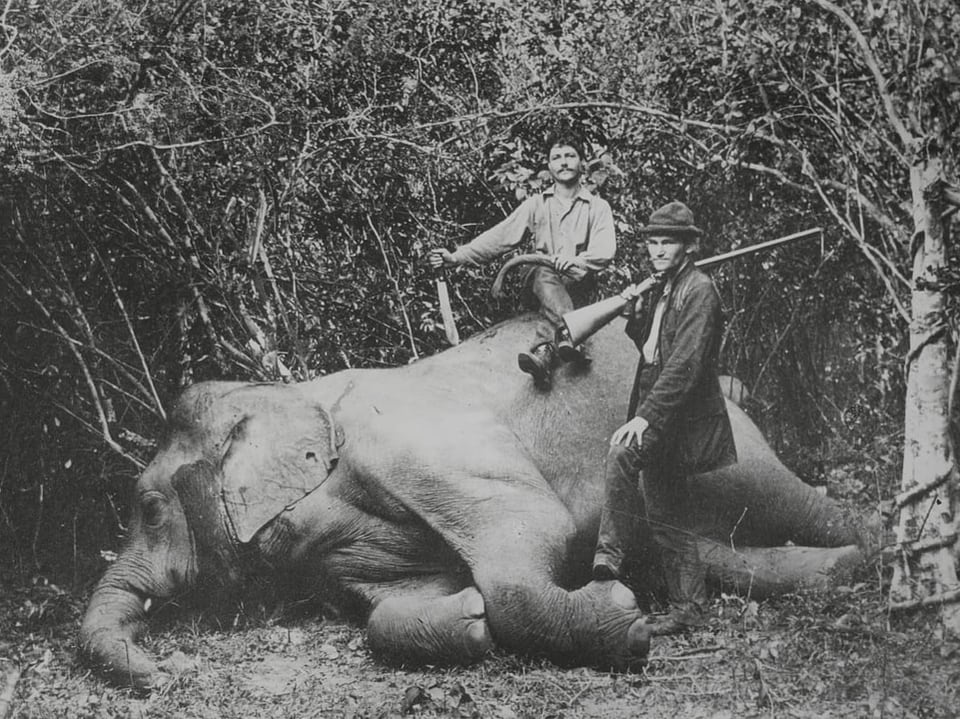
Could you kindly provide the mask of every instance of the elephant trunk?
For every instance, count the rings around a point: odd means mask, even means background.
[[[136,642],[145,627],[146,611],[143,597],[113,580],[114,572],[108,572],[95,589],[81,626],[79,638],[81,652],[91,661],[100,666],[118,682],[141,688],[149,687],[155,683],[158,671],[156,664]]]

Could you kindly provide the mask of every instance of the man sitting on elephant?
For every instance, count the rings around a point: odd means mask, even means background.
[[[639,518],[645,515],[649,531],[662,553],[670,612],[654,622],[653,634],[674,633],[700,624],[706,599],[705,570],[699,558],[696,538],[687,526],[692,501],[688,476],[732,464],[738,460],[731,427],[716,372],[722,327],[720,300],[712,281],[694,265],[692,258],[701,232],[695,225],[692,212],[682,202],[672,202],[656,210],[642,231],[654,270],[662,278],[647,302],[628,288],[623,296],[630,300],[626,331],[641,352],[628,412],[629,420],[613,433],[605,469],[605,499],[592,575],[598,580],[619,579],[625,554],[636,544]]]
[[[526,289],[538,303],[541,317],[530,350],[517,355],[519,368],[532,376],[537,386],[546,389],[550,387],[557,357],[564,361],[583,361],[585,357],[563,332],[562,315],[591,300],[596,284],[596,274],[610,263],[616,251],[615,229],[610,205],[582,185],[584,154],[582,142],[571,133],[555,133],[547,142],[547,167],[554,184],[542,193],[529,198],[504,220],[452,252],[442,248],[432,251],[429,260],[434,268],[464,264],[484,264],[519,246],[528,233],[532,235],[536,252],[552,257],[553,266],[535,265],[529,269],[525,282]]]

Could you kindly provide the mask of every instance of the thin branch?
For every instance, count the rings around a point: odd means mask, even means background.
[[[887,264],[889,268],[895,269],[889,259],[879,253],[879,259],[872,253],[865,250],[869,246],[855,227],[842,215],[837,207],[826,195],[813,167],[805,157],[804,172],[812,181],[823,203],[839,223],[857,243],[871,263],[887,289],[887,293],[896,307],[904,322],[910,323],[910,313],[903,304],[889,279],[881,267],[881,261]]]
[[[378,244],[383,257],[388,276],[394,287],[407,330],[407,334],[412,353],[415,359],[419,359],[419,354],[416,346],[415,339],[411,324],[398,281],[391,267],[381,235],[377,230],[368,213],[365,218]]]
[[[7,0],[0,18],[0,28],[3,28],[9,35],[7,42],[0,51],[0,60],[4,57],[15,42],[18,35],[18,28],[7,23],[7,18],[13,4],[13,0]]]
[[[57,74],[32,81],[26,84],[32,87],[36,87],[51,83],[69,76],[75,73],[94,66],[103,65],[112,66],[111,62],[105,59],[95,59]],[[58,119],[67,119],[49,113],[38,106],[38,110]],[[69,117],[72,119],[78,117],[82,117],[82,115],[74,115]],[[0,20],[0,26],[4,26],[2,18]]]
[[[145,397],[150,397],[151,393],[148,388],[139,381],[131,372],[128,365],[97,347],[85,344],[71,337],[67,340],[74,343],[78,346],[96,354],[114,367],[116,371],[120,373]],[[156,412],[156,408],[143,399],[124,390],[102,378],[101,382],[106,383],[135,402],[148,411]],[[59,336],[47,328],[27,322],[21,322],[23,326],[29,327],[36,332],[55,336]],[[161,412],[160,417],[164,416]]]
[[[296,328],[290,318],[280,292],[279,284],[274,274],[263,240],[265,220],[267,215],[268,207],[265,193],[262,188],[258,188],[258,208],[256,222],[256,233],[251,246],[251,254],[255,252],[262,265],[268,282],[273,292],[274,299],[286,332],[294,346],[295,351],[305,377],[309,378],[310,372],[305,352],[301,345]],[[265,302],[269,308],[269,299],[264,297]],[[251,264],[255,261],[255,257],[250,257]]]
[[[919,484],[897,495],[894,501],[896,508],[900,509],[913,502],[918,498],[926,494],[939,488],[949,481],[958,478],[958,473],[955,467],[950,467],[944,472],[937,475],[932,479],[923,484]]]
[[[134,147],[141,147],[165,151],[198,147],[217,144],[223,144],[259,135],[274,127],[287,126],[288,123],[271,120],[257,128],[239,134],[218,138],[204,139],[174,143],[158,143],[141,140],[136,140],[118,145],[107,147],[99,147],[95,150],[100,154],[114,153]],[[73,153],[64,155],[57,155],[57,159],[63,160],[84,157],[88,157],[88,153]],[[37,162],[46,162],[51,161],[38,157]]]
[[[506,119],[524,115],[538,114],[575,109],[606,109],[617,110],[644,115],[671,123],[711,130],[727,135],[744,133],[744,127],[734,125],[713,123],[684,117],[648,106],[621,102],[597,101],[587,102],[568,102],[539,104],[508,111],[488,110],[416,125],[409,127],[411,131],[427,130],[448,125],[487,119]],[[750,134],[778,146],[784,144],[779,138],[765,133],[754,132]]]
[[[99,249],[96,244],[86,231],[76,220],[70,212],[65,213],[71,219],[75,227],[85,239],[91,251],[97,259],[110,287],[112,295],[123,319],[134,349],[138,357],[149,391],[135,379],[134,384],[147,396],[151,397],[154,403],[152,407],[147,405],[147,409],[154,411],[165,421],[166,414],[153,381],[152,374],[129,315],[112,275]],[[96,347],[93,341],[93,334],[90,330],[90,348],[101,356],[111,360],[110,356]],[[68,210],[58,198],[57,203],[62,209]],[[128,378],[133,379],[131,374],[127,373]]]
[[[902,232],[902,227],[857,188],[830,178],[822,178],[817,175],[816,182],[833,190],[849,195],[858,201],[866,211],[870,218],[890,232],[896,233]],[[757,163],[743,162],[736,160],[727,160],[714,153],[712,158],[728,166],[740,167],[754,172],[771,176],[778,180],[781,184],[801,192],[812,195],[817,194],[817,189],[803,184],[790,178],[781,170]]]
[[[208,306],[204,297],[195,282],[190,282],[189,287],[205,330],[219,364],[223,365],[223,359],[220,349],[226,345],[221,344],[222,340],[214,327]],[[143,215],[149,220],[163,240],[175,251],[178,257],[182,257],[179,247],[140,192],[132,183],[124,178],[123,183],[133,195],[137,202]],[[198,255],[189,236],[185,236],[184,241],[187,251],[186,255],[189,265],[199,273],[202,269]],[[125,200],[122,193],[117,192],[118,196]]]
[[[833,15],[847,27],[854,40],[859,47],[864,61],[874,78],[880,98],[886,112],[888,120],[899,137],[905,149],[909,151],[915,139],[894,106],[893,99],[888,90],[888,83],[870,46],[869,42],[855,22],[844,10],[828,0],[812,0],[815,4]]]
[[[160,158],[156,148],[150,147],[150,153],[158,170],[170,188],[177,200],[181,210],[192,229],[198,236],[202,236],[203,232],[190,207],[186,201],[178,184]]]
[[[13,285],[17,287],[23,295],[31,300],[36,307],[46,318],[62,338],[74,357],[85,379],[100,425],[100,430],[102,437],[109,447],[139,468],[142,468],[141,462],[126,452],[112,436],[104,408],[100,398],[96,383],[84,359],[66,329],[59,324],[45,305],[35,297],[32,291],[21,283],[17,277],[4,264],[0,267]]]
[[[958,384],[960,381],[960,348],[957,341],[956,326],[952,331],[954,350],[953,366],[949,383],[947,418],[955,417],[956,408],[955,401],[957,396]],[[955,462],[958,457],[955,432],[948,432],[947,435],[951,452]]]
[[[888,607],[892,611],[901,611],[950,603],[960,600],[960,589],[955,589],[941,593],[927,596],[920,599],[911,600],[900,602],[891,602]]]
[[[911,347],[905,359],[904,365],[909,365],[917,359],[925,348],[934,343],[938,343],[949,329],[943,321],[939,321],[921,336],[917,337],[911,341]]]

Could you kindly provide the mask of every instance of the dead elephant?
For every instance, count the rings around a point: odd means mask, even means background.
[[[94,590],[79,636],[84,653],[119,682],[148,687],[162,677],[155,663],[136,643],[150,605],[204,586],[239,591],[252,562],[282,576],[310,577],[313,591],[366,608],[368,639],[374,653],[403,662],[469,662],[482,656],[494,643],[509,650],[547,656],[560,663],[626,669],[641,665],[648,651],[649,633],[631,592],[617,582],[583,584],[598,520],[603,464],[609,436],[623,419],[636,353],[616,322],[592,338],[592,369],[561,371],[551,393],[538,392],[515,367],[515,348],[530,334],[529,317],[500,325],[434,357],[394,369],[344,371],[306,383],[292,385],[205,383],[188,388],[171,410],[166,438],[139,480],[128,542]],[[835,504],[808,487],[780,463],[747,415],[730,403],[740,462],[697,479],[705,501],[695,522],[713,579],[740,583],[757,595],[826,582],[831,568],[859,560],[856,532]]]

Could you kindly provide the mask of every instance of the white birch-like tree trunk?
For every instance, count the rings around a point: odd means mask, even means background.
[[[949,433],[951,351],[955,351],[945,313],[946,304],[938,273],[947,263],[947,232],[942,218],[943,166],[938,156],[918,158],[911,171],[911,181],[915,234],[913,259],[910,346],[907,362],[904,455],[901,489],[896,501],[900,511],[896,534],[898,553],[890,594],[891,609],[904,609],[919,606],[941,606],[944,629],[960,637],[960,588],[956,565],[957,467]]]

